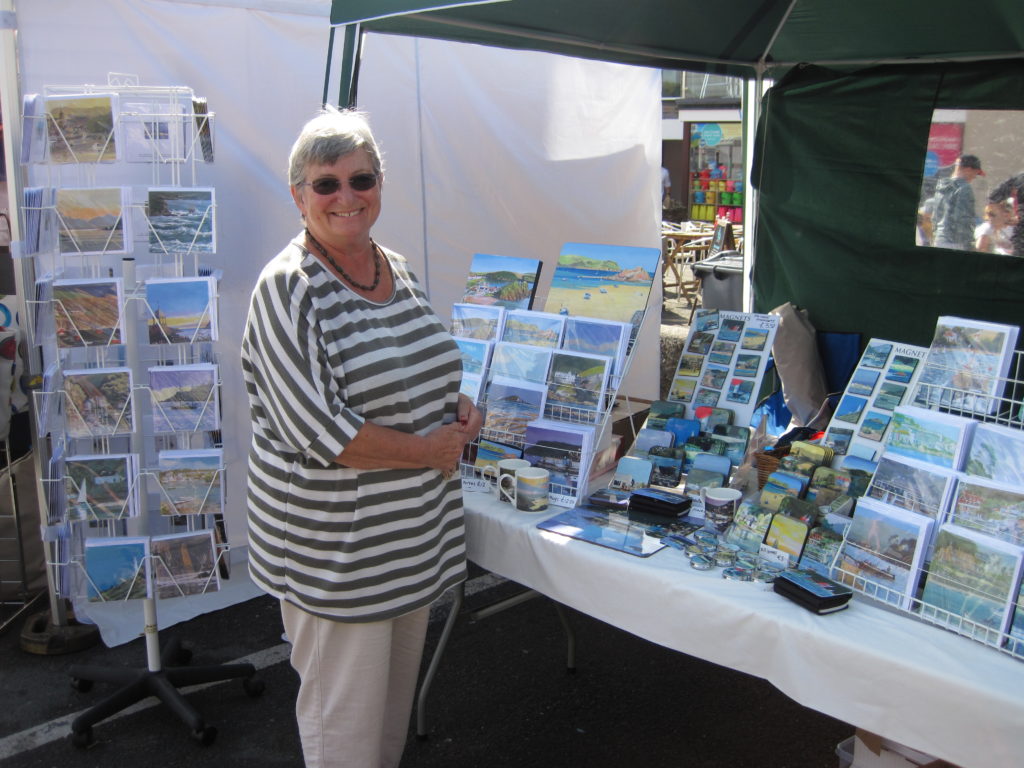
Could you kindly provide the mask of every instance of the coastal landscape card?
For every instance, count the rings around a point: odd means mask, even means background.
[[[207,254],[216,252],[215,211],[215,192],[213,187],[173,188],[154,187],[149,189],[147,210],[149,250],[152,254]]]
[[[523,448],[493,440],[481,438],[478,443],[474,464],[476,468],[481,469],[487,466],[496,465],[501,459],[523,458]]]
[[[632,325],[622,322],[575,316],[568,316],[566,321],[561,348],[570,351],[608,356],[613,362],[610,374],[619,377],[623,376],[632,332]]]
[[[149,368],[149,385],[153,408],[153,431],[157,433],[174,432],[203,432],[219,429],[220,425],[216,389],[218,370],[215,364],[195,364],[175,366],[158,366]]]
[[[488,305],[497,305],[510,309],[531,310],[543,262],[537,259],[505,256],[478,253],[473,255],[461,303]]]
[[[644,315],[655,276],[659,274],[660,248],[653,248],[579,243],[569,242],[561,250],[544,311],[558,314],[577,315],[625,322],[638,327]]]
[[[991,413],[995,411],[1004,387],[1019,333],[1019,327],[956,317],[943,316],[938,318],[934,335],[915,392],[914,404],[927,407],[938,406],[978,413]]]
[[[103,94],[81,94],[50,96],[45,99],[45,110],[50,162],[59,164],[113,162],[117,159],[117,143],[114,129],[118,98],[115,93]]]
[[[541,417],[544,411],[546,388],[544,384],[523,380],[504,377],[495,377],[487,384],[485,399],[485,417],[481,433],[482,438],[515,445],[523,444],[528,423]]]
[[[121,519],[137,516],[139,511],[137,457],[133,454],[104,454],[100,455],[79,455],[67,457],[64,464],[64,495],[67,506],[65,519],[71,523]]]
[[[98,368],[94,369],[70,369],[65,371],[63,387],[65,403],[66,435],[75,438],[89,438],[129,434],[134,431],[134,420],[132,392],[132,373],[130,368]]]
[[[119,277],[106,279],[52,280],[52,296],[55,332],[58,347],[62,348],[117,345],[122,343],[124,334],[121,308],[123,304],[122,281]]]
[[[618,461],[612,478],[609,484],[610,488],[621,490],[630,491],[649,486],[653,470],[653,463],[648,459],[632,456],[623,456]]]
[[[59,253],[69,255],[112,254],[125,253],[131,240],[128,228],[129,219],[123,213],[126,207],[125,190],[119,187],[79,188],[59,187],[56,192],[55,206],[58,222]]]
[[[219,334],[216,309],[216,280],[212,277],[190,277],[186,278],[150,278],[145,284],[148,338],[150,344],[198,343],[216,341]]]
[[[561,344],[562,336],[567,316],[550,313],[525,310],[510,310],[505,313],[504,323],[501,337],[501,341],[551,348],[558,348]]]
[[[88,600],[96,602],[111,602],[132,599],[141,599],[153,596],[149,565],[150,559],[150,543],[147,537],[98,537],[85,539],[84,556]]]
[[[901,509],[870,498],[860,498],[831,577],[881,601],[906,609],[910,608],[916,591],[934,522],[931,518]]]
[[[911,406],[902,406],[895,409],[891,427],[885,446],[885,454],[895,454],[948,469],[959,470],[976,422],[969,418]]]
[[[457,303],[452,306],[451,324],[450,331],[453,336],[467,338],[483,340],[498,341],[501,337],[505,311],[503,307],[495,305],[480,305]]]
[[[562,506],[574,506],[579,500],[581,490],[585,489],[593,453],[594,428],[540,419],[527,425],[523,458],[530,462],[531,466],[546,469],[550,473],[549,488],[551,502]]]
[[[489,378],[499,377],[509,379],[519,379],[546,385],[549,379],[549,373],[553,351],[550,348],[502,341],[495,344],[490,365]]]
[[[150,544],[156,595],[159,599],[163,599],[215,592],[221,589],[213,529],[199,531],[153,536]]]
[[[606,405],[609,374],[611,367],[611,357],[556,350],[551,357],[546,406],[546,415],[552,418],[593,423],[599,421]]]
[[[121,144],[125,161],[135,163],[157,163],[180,162],[185,161],[188,142],[186,131],[190,124],[185,118],[186,104],[161,101],[135,101],[122,103],[119,119],[122,139]]]
[[[964,469],[967,474],[988,479],[1008,485],[1024,488],[1024,432],[1018,427],[1011,427],[999,424],[979,423],[974,430]]]
[[[934,465],[916,461],[894,454],[886,454],[881,457],[873,474],[866,493],[867,497],[910,511],[925,515],[933,519],[942,520],[954,485],[955,476],[953,472]]]
[[[480,377],[485,377],[489,368],[494,342],[475,339],[456,337],[455,342],[459,348],[463,374],[468,374]]]
[[[221,514],[223,510],[222,475],[223,471],[223,449],[161,450],[158,455],[158,464],[155,475],[160,492],[159,496],[160,514],[167,516],[210,514]]]
[[[944,524],[938,531],[921,600],[920,617],[955,628],[960,633],[991,644],[1001,644],[1004,634],[1008,632],[1019,587],[1023,554],[1021,548],[954,524]]]
[[[986,480],[962,475],[957,483],[948,514],[948,522],[978,531],[986,535],[1020,546],[1024,546],[1024,489],[1005,486]]]

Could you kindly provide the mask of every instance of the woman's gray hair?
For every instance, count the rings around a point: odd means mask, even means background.
[[[307,168],[311,165],[333,165],[339,158],[359,149],[365,149],[370,157],[374,173],[381,175],[383,171],[382,156],[372,133],[365,113],[350,109],[341,110],[326,104],[319,114],[304,125],[290,152],[288,164],[288,178],[290,186],[296,186],[304,182]]]

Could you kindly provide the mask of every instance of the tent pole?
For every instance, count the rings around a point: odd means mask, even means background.
[[[356,83],[358,75],[358,61],[361,51],[361,25],[357,24],[345,25],[345,29],[340,77],[338,100],[338,107],[354,107],[356,100]]]
[[[333,51],[335,39],[335,27],[331,26],[329,32],[329,39],[328,43],[322,100],[321,104],[325,106],[328,102],[328,96],[330,79],[332,68]]]

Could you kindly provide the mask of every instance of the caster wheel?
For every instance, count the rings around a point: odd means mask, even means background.
[[[216,728],[212,726],[207,726],[193,731],[192,734],[193,739],[203,746],[210,746],[215,740],[218,732]]]
[[[71,686],[74,690],[85,693],[92,689],[94,681],[86,679],[76,678],[72,678],[71,682]]]
[[[265,683],[262,679],[254,678],[243,678],[243,686],[247,695],[253,698],[257,698],[263,694],[265,690]]]
[[[94,738],[91,726],[81,731],[72,731],[72,742],[75,747],[82,749],[88,748],[93,742]]]

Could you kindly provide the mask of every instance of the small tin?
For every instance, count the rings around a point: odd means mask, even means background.
[[[717,547],[718,541],[718,535],[708,530],[696,530],[692,535],[692,537],[698,544],[711,545]]]
[[[780,572],[779,570],[768,568],[759,568],[753,571],[752,580],[761,583],[768,584],[773,583],[775,579]]]
[[[752,581],[752,572],[748,569],[736,567],[724,568],[722,575],[724,579],[742,581]]]
[[[734,552],[727,549],[718,549],[714,555],[714,561],[716,566],[729,568],[735,565],[736,561],[736,555]]]
[[[736,556],[736,565],[753,571],[757,569],[757,565],[758,559],[756,555],[748,552],[739,552]]]
[[[704,549],[698,544],[691,544],[686,547],[686,553],[692,556],[695,555],[701,555],[704,553]]]
[[[693,569],[700,571],[705,571],[709,570],[713,567],[713,563],[711,559],[703,555],[695,555],[690,558],[690,564]]]

